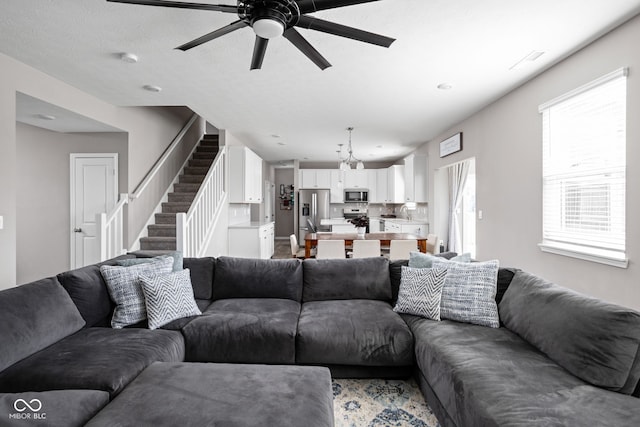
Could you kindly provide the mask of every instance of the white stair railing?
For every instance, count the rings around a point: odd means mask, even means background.
[[[100,262],[126,253],[124,238],[124,217],[123,213],[124,205],[129,202],[128,194],[122,193],[118,202],[110,213],[102,213],[96,214],[97,232],[97,237],[99,241],[100,255]]]
[[[205,249],[216,222],[222,211],[221,207],[226,197],[225,178],[225,168],[226,148],[222,146],[207,174],[187,213],[178,213],[176,217],[176,249],[182,252],[184,257],[202,257]]]

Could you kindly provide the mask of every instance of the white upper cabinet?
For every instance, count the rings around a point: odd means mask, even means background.
[[[367,170],[356,170],[352,169],[344,172],[344,189],[369,189],[369,183],[368,179],[369,175]]]
[[[428,194],[427,171],[428,165],[427,163],[427,155],[420,155],[412,154],[404,159],[405,163],[404,175],[405,185],[405,190],[404,201],[420,203],[424,203],[428,202]]]
[[[299,188],[304,189],[327,189],[331,188],[331,170],[327,169],[300,169],[300,183]]]
[[[262,203],[262,159],[247,147],[239,146],[228,146],[229,182],[229,203]]]
[[[341,170],[335,169],[330,171],[330,203],[344,203],[344,186],[342,181]]]
[[[376,169],[372,170],[375,176],[375,185],[369,192],[369,203],[386,203],[389,201],[388,194],[388,173],[387,169]]]
[[[387,203],[404,203],[405,199],[404,166],[400,165],[393,165],[387,169]]]

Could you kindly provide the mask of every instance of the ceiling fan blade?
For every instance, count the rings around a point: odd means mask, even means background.
[[[256,38],[254,48],[253,55],[250,68],[252,70],[261,68],[263,60],[265,55],[269,40],[264,38],[262,38],[256,35]]]
[[[301,13],[310,13],[322,10],[337,8],[358,4],[371,2],[379,0],[298,0],[297,2]]]
[[[244,21],[238,20],[226,26],[211,32],[193,40],[175,48],[185,51],[217,38],[244,27],[247,25]]]
[[[306,16],[300,16],[299,20],[294,26],[309,29],[324,32],[330,34],[344,37],[384,47],[389,47],[395,40],[395,39],[369,32],[312,17]]]
[[[331,66],[331,64],[305,39],[302,36],[298,31],[293,28],[290,28],[285,31],[283,35],[306,56],[320,68],[323,70]]]
[[[106,1],[111,2],[131,4],[153,6],[157,6],[177,8],[203,10],[224,12],[231,13],[237,13],[237,6],[227,5],[216,5],[199,3],[195,3],[161,0],[108,0]]]

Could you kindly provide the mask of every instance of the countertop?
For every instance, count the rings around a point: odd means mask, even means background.
[[[427,220],[414,219],[410,220],[405,218],[386,218],[376,217],[372,217],[369,219],[380,220],[384,220],[384,221],[398,224],[403,225],[422,225],[429,224]]]
[[[274,224],[274,221],[248,221],[250,222],[246,222],[230,225],[229,224],[228,228],[259,228],[266,225],[273,224]]]
[[[321,225],[336,225],[349,224],[348,220],[342,217],[343,218],[335,218],[321,219],[320,224]]]

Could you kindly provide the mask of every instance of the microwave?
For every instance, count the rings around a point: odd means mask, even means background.
[[[368,202],[368,191],[366,190],[345,190],[344,197],[344,201],[345,203],[350,202]]]

